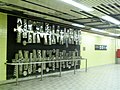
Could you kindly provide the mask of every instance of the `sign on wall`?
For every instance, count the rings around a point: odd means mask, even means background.
[[[95,45],[95,50],[107,50],[107,45]]]

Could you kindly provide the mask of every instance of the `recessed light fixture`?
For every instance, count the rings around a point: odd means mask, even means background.
[[[89,8],[86,6],[82,4],[76,2],[72,0],[60,0],[62,1],[69,4],[81,9],[82,10],[87,11],[85,12],[93,11],[93,9]]]
[[[81,27],[86,27],[84,25],[73,23],[72,25],[74,26]]]
[[[107,16],[102,16],[101,18],[112,23],[117,24],[115,25],[120,25],[120,21],[110,16],[106,15]]]
[[[103,32],[101,33],[106,33],[106,31],[94,28],[91,28],[92,31]]]

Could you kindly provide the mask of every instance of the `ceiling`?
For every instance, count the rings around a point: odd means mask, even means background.
[[[108,15],[118,20],[120,20],[120,0],[73,0],[79,3],[81,3],[88,7],[92,8],[95,11],[88,12],[82,11],[82,10],[75,7],[60,0],[0,0],[0,11],[3,12],[11,14],[25,15],[29,15],[37,17],[39,17],[42,19],[51,20],[53,21],[71,25],[73,23],[75,23],[80,24],[86,26],[83,28],[81,28],[81,30],[91,32],[106,35],[110,35],[107,33],[103,33],[89,30],[91,29],[89,28],[96,28],[100,30],[104,30],[108,32],[120,34],[120,26],[109,22],[104,20],[100,18],[101,16]]]

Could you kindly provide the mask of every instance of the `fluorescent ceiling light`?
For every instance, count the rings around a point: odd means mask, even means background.
[[[87,12],[92,11],[94,10],[83,5],[72,0],[60,0],[66,3],[70,4],[76,7],[81,9],[82,10],[86,11]]]
[[[103,32],[101,33],[105,33],[107,32],[99,29],[93,28],[91,28],[92,31]]]
[[[120,36],[120,34],[110,33],[109,34],[109,35],[116,36]]]
[[[116,31],[120,31],[120,29],[115,29]]]
[[[114,18],[107,15],[106,16],[102,16],[101,18],[110,22],[115,24],[120,25],[120,21]]]
[[[94,28],[91,28],[91,30],[103,33],[106,33],[112,36],[120,36],[120,34],[111,33],[109,32],[98,29]]]
[[[80,25],[80,24],[73,23],[72,25],[74,26],[81,27],[86,27],[84,25]]]

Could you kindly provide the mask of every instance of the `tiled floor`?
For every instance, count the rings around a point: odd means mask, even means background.
[[[74,74],[73,72],[66,73],[62,74],[62,77],[54,76],[44,77],[42,82],[41,80],[40,82],[40,79],[36,79],[22,82],[21,81],[17,87],[15,84],[16,83],[4,85],[0,85],[0,90],[120,90],[120,65],[114,64],[111,65],[108,65],[102,66],[91,68],[88,69],[88,72],[81,71],[77,71],[75,75]]]

